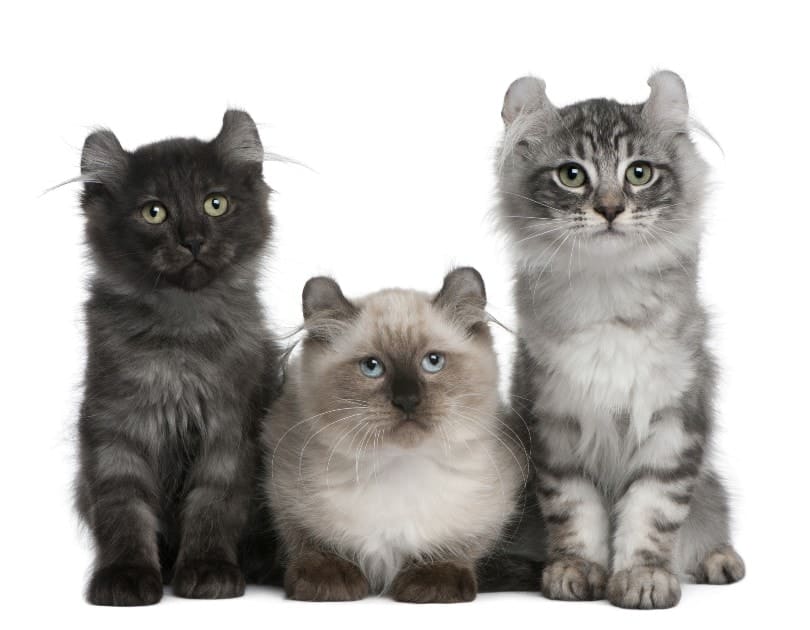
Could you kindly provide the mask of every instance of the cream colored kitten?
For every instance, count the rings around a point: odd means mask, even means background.
[[[362,598],[370,592],[388,592],[397,600],[419,602],[452,602],[473,600],[477,591],[474,563],[492,549],[515,510],[517,496],[526,476],[526,460],[518,438],[499,418],[497,363],[484,309],[485,293],[482,278],[473,268],[451,271],[437,296],[397,289],[383,291],[350,302],[332,279],[315,277],[306,284],[303,296],[306,335],[299,356],[291,363],[283,395],[270,413],[265,434],[268,497],[287,555],[285,589],[289,598],[305,600],[348,600]]]

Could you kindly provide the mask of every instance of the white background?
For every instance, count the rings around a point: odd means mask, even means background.
[[[809,626],[804,597],[807,588],[808,372],[810,209],[808,188],[807,21],[801,6],[771,1],[755,12],[741,4],[579,2],[492,3],[488,8],[408,1],[388,8],[385,3],[202,3],[19,3],[5,8],[0,43],[3,308],[0,463],[2,620],[6,628],[44,623],[83,627],[260,626],[324,623],[378,628],[423,625],[582,627],[588,622],[626,627],[702,627],[768,620],[780,627]],[[173,135],[216,135],[225,106],[245,107],[260,124],[266,148],[302,161],[312,169],[267,163],[277,227],[265,285],[266,304],[282,332],[300,322],[300,289],[309,275],[333,273],[351,296],[394,284],[435,291],[451,264],[475,265],[486,279],[492,313],[512,324],[508,253],[488,216],[493,204],[493,156],[502,126],[499,115],[503,93],[512,79],[530,72],[546,79],[550,98],[559,105],[598,95],[636,103],[647,98],[646,77],[656,68],[672,68],[685,78],[694,115],[714,133],[725,153],[702,141],[716,184],[709,208],[701,291],[715,315],[715,346],[724,369],[719,404],[721,462],[736,494],[736,542],[750,573],[741,584],[729,587],[686,586],[678,609],[654,613],[623,612],[603,603],[557,603],[533,594],[486,595],[469,605],[417,607],[376,599],[350,604],[304,604],[284,601],[279,592],[252,587],[241,601],[181,601],[169,595],[149,609],[101,609],[84,604],[82,592],[92,556],[70,504],[75,447],[73,432],[84,360],[81,309],[86,275],[77,184],[42,195],[46,188],[78,174],[80,146],[93,125],[110,126],[126,148]],[[497,335],[506,377],[512,342],[504,332]]]

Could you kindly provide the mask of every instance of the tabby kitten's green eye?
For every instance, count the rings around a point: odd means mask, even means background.
[[[641,186],[649,183],[653,175],[653,170],[651,165],[646,162],[634,162],[626,169],[626,180],[632,185],[637,186]]]
[[[204,210],[207,215],[214,217],[218,217],[223,215],[227,212],[229,205],[227,198],[221,194],[215,193],[207,196],[204,202]]]
[[[566,163],[558,169],[558,177],[563,185],[570,188],[581,188],[587,181],[585,170],[582,166],[576,163]]]
[[[159,224],[164,222],[168,215],[165,207],[161,203],[152,201],[146,204],[142,207],[141,214],[146,221],[151,224]]]

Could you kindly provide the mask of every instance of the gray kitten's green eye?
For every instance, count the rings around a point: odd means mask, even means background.
[[[436,373],[440,371],[444,368],[446,360],[443,354],[436,352],[431,352],[423,357],[421,364],[423,370],[429,373]]]
[[[576,163],[566,163],[558,169],[558,177],[563,185],[570,188],[580,188],[587,182],[587,176],[585,170],[582,166]]]
[[[228,199],[222,194],[215,193],[207,196],[204,202],[204,210],[207,215],[214,217],[218,217],[223,215],[227,212],[229,205]]]
[[[164,222],[168,215],[165,207],[160,202],[149,202],[142,207],[141,214],[146,221],[151,224],[159,224]]]
[[[361,372],[366,376],[370,378],[378,378],[382,376],[385,370],[383,363],[375,357],[367,357],[362,359],[359,364]]]
[[[625,176],[627,181],[632,185],[637,186],[641,186],[649,183],[653,175],[653,168],[649,163],[640,161],[632,163],[627,169]]]

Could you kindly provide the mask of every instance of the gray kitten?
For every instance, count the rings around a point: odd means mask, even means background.
[[[483,282],[475,269],[463,268],[450,272],[437,296],[392,288],[350,302],[330,278],[314,278],[306,284],[303,296],[306,335],[299,356],[291,364],[283,393],[272,410],[272,420],[265,433],[269,500],[286,552],[285,590],[290,598],[302,600],[357,600],[372,591],[387,592],[401,602],[453,602],[473,600],[477,590],[476,563],[495,547],[503,528],[515,514],[518,496],[529,465],[517,434],[504,426],[499,417],[498,368],[487,320]],[[487,578],[491,589],[500,580]]]
[[[195,598],[237,597],[245,591],[245,577],[258,580],[271,570],[273,541],[267,534],[269,517],[255,495],[258,460],[258,425],[279,387],[278,352],[266,327],[257,288],[260,265],[270,237],[272,221],[268,206],[269,188],[262,177],[264,155],[257,128],[247,113],[232,109],[225,114],[221,131],[212,141],[174,137],[126,152],[110,130],[95,131],[85,141],[81,162],[87,243],[94,263],[85,310],[88,352],[84,396],[78,424],[80,465],[77,481],[77,505],[95,541],[95,568],[86,594],[90,603],[104,605],[146,605],[161,600],[164,583],[172,583],[176,596]]]
[[[543,81],[529,76],[516,80],[506,93],[502,114],[507,129],[499,155],[500,219],[514,246],[519,337],[512,392],[534,423],[538,497],[548,530],[548,561],[542,576],[542,593],[553,599],[582,600],[606,597],[615,605],[628,608],[667,608],[680,601],[679,575],[712,584],[732,583],[744,577],[744,564],[730,543],[727,495],[710,462],[716,365],[706,346],[707,316],[698,296],[697,279],[706,167],[690,138],[686,86],[675,73],[663,71],[650,77],[651,94],[645,104],[626,105],[602,98],[557,108],[548,101]]]

